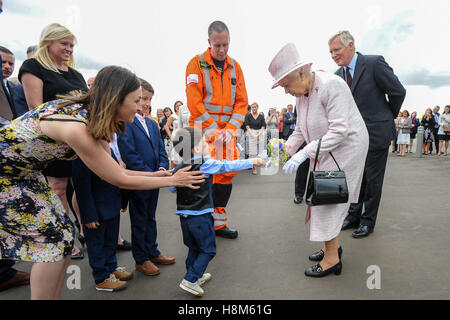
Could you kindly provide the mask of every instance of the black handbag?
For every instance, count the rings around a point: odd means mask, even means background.
[[[331,152],[330,154],[337,166],[339,171],[315,171],[322,139],[320,139],[317,148],[313,171],[310,172],[307,189],[306,198],[306,204],[310,206],[314,206],[331,204],[344,203],[348,203],[348,189],[345,174],[340,168]]]

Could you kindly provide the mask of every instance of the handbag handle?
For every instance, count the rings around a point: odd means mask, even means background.
[[[318,157],[320,149],[322,138],[321,138],[318,143],[318,146],[316,152],[314,166],[313,171],[316,171],[316,166],[318,159]],[[337,162],[331,152],[329,152],[332,158],[336,164],[340,172],[341,171],[342,171],[339,166]]]

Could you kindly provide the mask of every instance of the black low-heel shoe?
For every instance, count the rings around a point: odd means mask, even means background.
[[[336,275],[340,275],[342,270],[342,264],[340,261],[339,263],[328,269],[324,271],[320,265],[321,264],[317,264],[305,270],[305,275],[311,277],[323,277],[329,274],[333,273]]]
[[[74,260],[79,260],[84,259],[84,255],[82,251],[81,250],[76,254],[71,256],[71,259]]]
[[[309,260],[314,261],[319,261],[323,260],[324,256],[324,252],[322,249],[314,253],[309,256]],[[343,249],[342,251],[342,247],[340,247],[339,246],[338,251],[339,260],[341,260]]]

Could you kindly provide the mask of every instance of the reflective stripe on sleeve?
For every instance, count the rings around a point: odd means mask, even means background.
[[[238,120],[232,119],[228,122],[236,126],[236,128],[240,129],[239,128],[243,125],[237,121]]]
[[[231,72],[231,79],[233,79],[234,78],[236,82],[235,82],[234,86],[233,83],[231,84],[232,96],[232,100],[231,105],[234,105],[235,101],[236,91],[236,86],[237,80],[236,76],[235,61],[232,59],[231,58],[233,65],[230,70]]]
[[[216,130],[218,126],[217,125],[215,122],[208,127],[204,129],[204,133],[206,134],[210,134],[211,133],[215,130]]]
[[[242,115],[237,113],[233,113],[231,116],[232,118],[243,121],[245,120],[245,117]]]
[[[198,122],[205,122],[212,116],[207,112],[205,112],[205,113],[195,119],[197,123]]]
[[[213,94],[212,84],[211,83],[210,74],[209,70],[205,69],[203,69],[203,72],[205,81],[205,85],[206,93],[207,93],[206,98],[204,102],[205,104],[209,104],[211,102]],[[202,62],[203,60],[204,62],[203,54],[200,54],[199,56]]]

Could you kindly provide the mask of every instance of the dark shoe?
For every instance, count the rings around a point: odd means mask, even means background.
[[[309,256],[309,260],[314,261],[321,261],[324,257],[324,252],[322,249],[318,251]],[[338,251],[339,260],[341,260],[342,254],[342,247],[340,247],[339,246]]]
[[[127,251],[132,250],[132,245],[129,241],[125,240],[123,240],[122,244],[118,244],[117,246],[117,250],[122,251]]]
[[[352,228],[358,228],[359,224],[360,224],[359,221],[355,220],[355,218],[352,218],[346,217],[343,223],[341,230],[346,230]]]
[[[333,273],[336,275],[340,275],[342,270],[342,263],[340,262],[335,265],[324,271],[320,265],[320,263],[313,266],[304,271],[306,276],[315,277],[323,277],[329,274]]]
[[[0,283],[0,292],[14,287],[25,285],[29,285],[30,281],[30,274],[25,272],[19,271],[17,271],[15,275],[10,279],[4,282]]]
[[[238,237],[238,231],[235,229],[231,229],[226,226],[222,228],[215,231],[216,236],[223,237],[229,239],[234,239]]]
[[[174,257],[163,255],[165,254],[161,254],[157,257],[153,258],[150,259],[151,262],[158,264],[165,265],[169,265],[175,263],[175,259]]]
[[[303,202],[303,197],[299,196],[300,195],[295,195],[294,199],[294,203],[297,204],[299,204]]]
[[[74,260],[79,260],[84,259],[84,255],[82,251],[81,250],[76,254],[72,254],[71,259]]]
[[[361,238],[366,237],[371,233],[373,232],[374,228],[364,225],[360,225],[358,229],[352,233],[352,237],[355,238]]]

